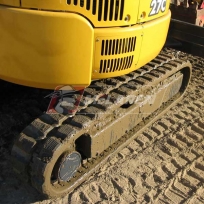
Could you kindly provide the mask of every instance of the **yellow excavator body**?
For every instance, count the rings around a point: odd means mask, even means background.
[[[13,169],[20,175],[24,181],[28,181],[42,194],[47,198],[56,198],[69,193],[78,186],[115,154],[143,132],[142,131],[158,119],[182,98],[188,86],[191,74],[192,66],[181,53],[168,48],[162,49],[166,41],[171,15],[169,10],[170,0],[0,0],[0,79],[27,86],[46,89],[55,89],[54,93],[45,89],[41,91],[48,93],[47,98],[51,98],[47,111],[43,107],[40,113],[30,106],[24,109],[29,113],[22,113],[27,119],[15,123],[20,125],[24,121],[28,122],[27,115],[35,119],[24,128],[14,142],[11,152],[11,161]],[[25,101],[25,105],[30,104],[30,99]],[[23,99],[27,98],[27,93]]]
[[[76,87],[85,87],[89,85],[92,80],[107,78],[123,75],[139,68],[156,57],[162,48],[165,42],[168,30],[171,15],[169,9],[170,0],[147,0],[149,1],[137,0],[88,0],[84,1],[76,0],[0,0],[0,78],[15,83],[33,87],[52,89],[60,85],[70,85]]]

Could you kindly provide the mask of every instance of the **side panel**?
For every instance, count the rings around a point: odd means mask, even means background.
[[[88,85],[91,81],[92,60],[93,50],[93,28],[86,19],[78,15],[69,13],[47,12],[22,9],[17,9],[0,6],[0,43],[1,47],[0,52],[0,78],[12,82],[29,86],[52,89],[59,85],[63,85],[67,84],[72,85]]]
[[[169,10],[168,14],[160,18],[150,22],[151,23],[147,23],[143,24],[144,31],[143,36],[143,40],[140,55],[139,62],[137,66],[137,67],[141,67],[145,65],[145,64],[153,59],[158,55],[165,43],[169,27],[171,14]]]
[[[139,68],[149,62],[157,56],[161,50],[166,40],[167,35],[170,21],[170,15],[171,17],[170,10],[166,15],[152,21],[130,27],[122,28],[99,29],[95,29],[95,35],[94,60],[93,64],[94,64],[92,76],[93,79],[105,78],[109,77],[113,77],[126,74]],[[134,40],[136,37],[136,41]]]
[[[142,41],[142,36],[143,30],[141,25],[134,25],[136,26],[121,28],[95,29],[95,39],[94,56],[94,60],[93,64],[94,64],[92,76],[94,78],[105,78],[123,75],[135,70],[137,65],[140,53]]]

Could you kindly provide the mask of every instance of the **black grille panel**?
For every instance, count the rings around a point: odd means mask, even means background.
[[[124,58],[109,59],[101,60],[100,63],[100,71],[98,72],[103,73],[108,73],[112,72],[119,71],[131,68],[133,62],[134,56],[135,55],[130,55],[132,56],[122,57]]]
[[[102,40],[101,51],[101,56],[123,54],[133,52],[135,51],[136,41],[136,37],[128,37],[130,38],[116,39],[106,40]]]
[[[116,21],[121,20],[123,19],[124,7],[125,0],[67,0],[67,4],[69,5],[73,5],[81,7],[91,12],[92,12],[93,15],[98,15],[98,21]]]

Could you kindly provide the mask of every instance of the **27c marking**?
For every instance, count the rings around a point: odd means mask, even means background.
[[[166,1],[168,0],[152,0],[150,7],[152,8],[151,12],[150,12],[149,16],[151,16],[155,15],[159,13],[159,11],[164,12],[166,9],[166,3],[167,5]]]

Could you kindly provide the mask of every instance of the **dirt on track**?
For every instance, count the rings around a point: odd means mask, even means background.
[[[15,110],[9,109],[9,101],[8,97],[4,96],[8,102],[2,105],[11,111],[8,113],[2,108],[0,108],[1,117],[0,160],[0,203],[38,203],[42,204],[55,203],[69,203],[73,204],[84,203],[193,203],[204,203],[204,87],[203,83],[204,75],[204,60],[199,58],[188,55],[188,59],[193,63],[193,73],[190,85],[184,99],[127,146],[101,168],[85,182],[66,197],[55,200],[42,200],[37,191],[28,185],[21,182],[12,171],[10,163],[8,162],[9,152],[8,150],[11,145],[11,140],[20,130],[25,123],[24,120],[28,123],[45,108],[45,103],[33,102],[35,96],[31,97],[29,105],[33,111],[29,115],[25,115],[25,108],[18,102],[25,100],[26,96],[20,97],[13,104],[19,104]],[[47,92],[40,90],[13,87],[14,90],[10,96],[10,100],[17,96],[17,91],[23,91],[27,93],[27,98],[32,91],[41,97]],[[19,123],[15,123],[15,116],[22,121]],[[10,126],[6,125],[12,121]],[[4,121],[7,117],[7,123]]]

